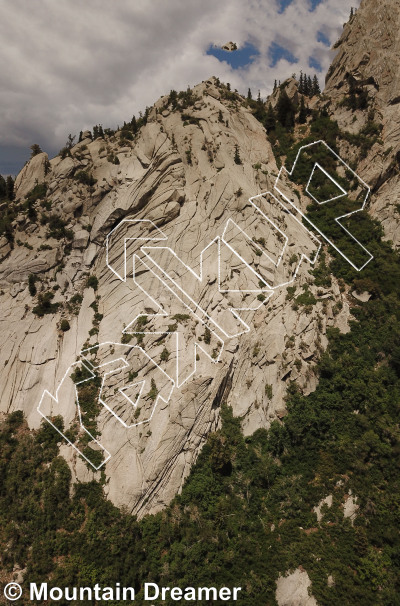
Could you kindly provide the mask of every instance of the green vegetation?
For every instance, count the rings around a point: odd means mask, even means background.
[[[37,298],[39,303],[31,310],[36,316],[42,317],[46,314],[52,314],[56,313],[61,303],[51,303],[54,297],[54,293],[50,291],[46,291],[48,292],[39,293]]]
[[[298,91],[301,95],[304,95],[308,97],[312,97],[316,95],[319,95],[321,91],[317,75],[315,74],[311,79],[311,76],[300,72]]]
[[[87,288],[93,288],[94,291],[96,291],[98,287],[98,279],[95,275],[91,274],[93,275],[88,276],[86,284]]]
[[[27,214],[29,219],[33,221],[37,220],[37,212],[34,206],[37,201],[45,198],[47,191],[47,183],[36,183],[32,190],[25,196],[25,200],[23,206],[24,210],[27,210]]]
[[[162,350],[161,355],[160,357],[161,361],[168,361],[170,354],[170,353],[164,346],[163,352]]]
[[[57,240],[64,239],[71,241],[73,238],[73,231],[66,228],[68,222],[59,216],[54,214],[49,216],[43,215],[41,222],[44,224],[48,223],[47,237],[50,238],[51,237],[57,239]]]
[[[241,586],[244,606],[275,605],[275,579],[286,571],[302,565],[311,577],[313,596],[323,606],[397,606],[400,593],[400,265],[398,255],[382,239],[382,228],[363,211],[345,225],[375,257],[360,274],[331,248],[331,263],[324,253],[312,273],[317,287],[329,287],[333,273],[342,287],[372,294],[366,303],[352,302],[351,331],[341,335],[337,329],[328,330],[329,344],[316,369],[320,379],[315,391],[304,397],[294,383],[290,384],[287,401],[288,414],[269,427],[244,438],[240,421],[223,402],[219,402],[222,428],[210,435],[182,491],[164,511],[141,520],[115,507],[104,498],[102,482],[79,483],[70,491],[71,474],[65,461],[58,456],[59,435],[47,422],[37,431],[29,431],[20,412],[9,414],[0,427],[0,540],[3,568],[10,574],[16,564],[27,569],[26,580],[64,586],[122,583],[136,588],[138,603],[145,580],[171,586]],[[99,379],[77,385],[85,426],[96,436]],[[301,143],[295,144],[289,123],[286,117],[274,115],[275,125],[269,130],[277,154],[293,160]],[[358,145],[323,113],[313,113],[310,142],[322,138],[333,148],[341,136]],[[302,292],[289,285],[286,299],[307,308],[317,301],[306,285]],[[38,294],[37,316],[56,312],[52,291]],[[353,525],[343,514],[342,506],[351,491],[357,497],[358,513]],[[307,213],[325,230],[331,228],[333,214],[321,214],[311,205]],[[333,494],[333,507],[324,509],[320,524],[312,508],[328,494]],[[178,109],[188,102],[191,94],[170,93],[169,104]],[[307,159],[298,166],[297,182],[304,185],[309,174]],[[361,134],[369,142],[379,135],[371,119]],[[88,435],[78,440],[92,460],[102,455],[90,449]],[[339,228],[335,235],[339,248],[348,251],[347,235]],[[317,180],[315,194],[329,195],[329,184]],[[272,399],[274,386],[263,383],[264,399]],[[334,175],[338,182],[351,188],[351,176]],[[159,392],[153,379],[147,397],[154,401]],[[149,320],[144,316],[138,317],[135,330],[143,329]],[[98,289],[98,279],[90,275],[86,285]],[[95,323],[101,321],[97,303],[93,304]],[[68,303],[78,310],[82,295]],[[212,334],[206,327],[203,342],[210,343]],[[176,315],[175,323],[189,319],[184,313]],[[77,368],[74,381],[83,380],[82,371]],[[258,356],[261,348],[257,343],[251,355]],[[62,419],[54,418],[54,424],[62,430]],[[335,584],[329,588],[327,577],[332,574]],[[29,289],[37,287],[29,276]],[[297,358],[294,365],[300,369],[302,362]]]
[[[70,325],[68,320],[66,319],[62,319],[60,325],[60,330],[64,332],[70,330]]]
[[[156,400],[158,394],[158,390],[154,379],[152,377],[151,380],[151,387],[149,392],[147,395],[147,397],[154,401]]]
[[[208,345],[211,341],[211,337],[212,335],[210,330],[206,325],[204,335],[204,343]]]
[[[315,305],[317,303],[317,299],[314,296],[309,290],[308,286],[307,284],[303,286],[303,288],[304,292],[295,298],[295,301],[298,305],[311,306]]]
[[[80,183],[85,184],[83,185],[93,186],[97,181],[98,180],[93,177],[92,173],[90,173],[86,170],[79,170],[74,176],[75,179]]]
[[[234,159],[235,164],[241,165],[242,163],[239,152],[239,148],[238,144],[235,144]]]
[[[35,284],[38,279],[38,277],[34,274],[29,274],[28,279],[28,287],[29,293],[32,297],[36,296],[37,292],[36,284]]]
[[[3,547],[3,566],[11,571],[15,563],[27,567],[26,579],[39,582],[51,578],[51,584],[81,585],[104,581],[109,585],[118,581],[135,587],[138,593],[149,578],[164,585],[242,585],[244,605],[275,604],[275,581],[279,574],[302,565],[311,577],[313,594],[319,603],[335,606],[395,606],[400,589],[399,478],[400,424],[400,267],[398,257],[382,239],[380,225],[363,216],[356,234],[375,256],[363,271],[362,276],[337,255],[328,269],[352,288],[368,288],[372,299],[352,308],[351,332],[344,334],[333,328],[329,333],[329,346],[318,367],[319,383],[315,391],[304,397],[292,383],[287,401],[288,413],[281,421],[274,421],[269,430],[258,430],[252,437],[242,437],[240,422],[222,402],[222,429],[210,435],[181,493],[164,511],[137,522],[135,517],[120,511],[104,499],[101,483],[77,484],[71,497],[69,469],[57,455],[58,434],[46,423],[38,432],[28,432],[19,412],[8,416],[0,431],[0,540]],[[343,517],[342,505],[350,489],[357,495],[359,508],[354,524]],[[313,508],[327,494],[333,494],[333,504],[318,524]],[[81,397],[86,406],[88,421],[95,416],[96,387]],[[157,386],[153,383],[148,397],[157,398]],[[334,576],[335,586],[327,586],[327,575]],[[271,385],[265,385],[265,396],[271,398]]]
[[[77,293],[71,297],[67,303],[67,309],[75,315],[78,315],[83,300],[83,296],[81,294]]]

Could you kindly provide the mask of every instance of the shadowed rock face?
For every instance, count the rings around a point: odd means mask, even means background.
[[[400,243],[399,214],[397,209],[399,185],[400,129],[399,109],[400,105],[400,43],[398,32],[400,17],[400,3],[396,0],[385,0],[379,3],[368,0],[363,0],[360,7],[353,17],[344,27],[343,34],[335,46],[338,52],[328,72],[324,93],[329,101],[329,110],[338,122],[340,128],[355,134],[360,133],[367,123],[369,113],[371,120],[383,128],[377,141],[363,158],[357,158],[357,150],[344,144],[342,150],[349,158],[357,161],[357,172],[373,189],[370,211],[383,225],[386,235],[397,247]],[[368,96],[368,108],[354,110],[341,104],[345,95],[352,88],[365,91]]]
[[[36,202],[38,220],[30,220],[22,207],[14,222],[15,242],[12,248],[4,237],[0,242],[0,273],[1,289],[0,352],[1,412],[24,409],[31,427],[38,427],[41,418],[36,409],[45,388],[53,396],[72,363],[79,359],[82,348],[110,342],[143,347],[162,371],[172,376],[180,358],[179,376],[185,379],[179,388],[175,386],[168,401],[159,400],[150,421],[141,425],[132,422],[132,410],[119,391],[121,376],[117,373],[109,378],[103,394],[110,406],[97,408],[97,439],[112,455],[104,467],[109,499],[140,515],[161,509],[179,491],[209,432],[218,427],[220,403],[226,402],[241,419],[246,435],[284,415],[287,383],[294,380],[306,394],[316,387],[313,365],[327,344],[326,326],[348,330],[349,305],[334,278],[330,287],[315,287],[307,260],[301,263],[291,292],[284,286],[259,298],[261,288],[272,284],[275,270],[264,254],[276,260],[284,247],[277,231],[262,235],[265,226],[248,199],[273,188],[278,170],[265,130],[249,111],[246,102],[213,79],[194,87],[189,105],[180,112],[165,96],[155,104],[133,141],[119,133],[92,141],[89,135],[71,149],[71,156],[54,158],[46,175],[41,157],[34,157],[17,179],[16,195],[22,202],[38,181],[47,183],[46,195]],[[398,149],[393,83],[360,57],[364,38],[354,33],[352,28],[366,27],[378,9],[386,20],[385,6],[393,5],[390,20],[398,17],[398,3],[385,3],[376,9],[366,2],[345,27],[322,101],[311,101],[326,107],[340,127],[355,133],[368,122],[368,110],[347,108],[341,104],[350,72],[366,86],[375,120],[383,122],[382,143],[376,142],[357,166],[358,174],[375,189],[369,210],[382,221],[388,237],[396,238],[395,192],[398,176],[390,169]],[[128,221],[107,253],[107,235],[124,220],[146,223],[148,239],[161,230],[165,241],[139,240]],[[389,35],[384,45],[377,34],[369,38],[368,49],[374,64],[395,51],[398,42]],[[88,480],[94,473],[67,443],[61,449],[78,480]],[[49,399],[49,417],[61,412],[68,427],[73,427],[78,415],[74,397],[60,405]],[[52,291],[51,304],[59,304],[53,313],[39,316],[32,311],[38,304],[38,295]],[[306,286],[317,302],[309,305],[292,305]],[[282,273],[292,275],[300,259],[285,257]],[[355,147],[343,142],[341,151],[346,159],[358,159]],[[254,284],[253,295],[243,293],[254,280],[254,270],[266,280]],[[28,277],[35,275],[37,295],[29,294]],[[98,276],[98,290],[88,287],[88,274]],[[278,211],[274,221],[286,230],[285,218]],[[164,246],[172,250],[145,251],[143,246]],[[125,276],[123,238],[137,238],[126,240],[126,281],[119,279]],[[150,382],[153,370],[149,364],[142,380]],[[220,293],[218,278],[229,290],[241,293]],[[168,319],[155,317],[161,303]],[[190,306],[181,292],[179,285],[193,298]],[[184,335],[179,347],[174,348],[176,333]],[[304,234],[291,244],[294,252],[304,238]],[[68,319],[69,330],[61,331],[61,319]],[[242,319],[250,330],[235,330]],[[247,308],[236,316],[228,309]],[[247,242],[234,225],[251,237]],[[232,333],[222,338],[221,327]],[[363,83],[371,77],[379,84]],[[211,326],[211,335],[206,335],[205,326]],[[145,317],[139,331],[137,320]],[[305,200],[301,195],[299,204],[304,208]],[[250,269],[243,261],[247,253]],[[131,377],[132,384],[143,377]],[[98,366],[105,358],[99,353]],[[136,275],[132,275],[134,255]]]

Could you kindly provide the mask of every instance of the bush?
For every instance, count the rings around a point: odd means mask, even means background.
[[[92,186],[98,181],[94,178],[92,174],[85,170],[81,170],[76,173],[74,177],[77,181],[85,185]]]
[[[32,297],[36,296],[37,292],[37,290],[35,284],[38,278],[34,274],[30,274],[28,278],[28,286],[29,292]]]
[[[70,330],[70,325],[68,320],[66,319],[62,319],[60,325],[60,327],[61,331],[65,332],[69,330]]]
[[[96,276],[94,275],[90,275],[87,280],[86,286],[89,288],[93,288],[94,291],[96,291],[98,287],[98,280]]]
[[[38,316],[42,317],[46,314],[53,314],[57,312],[60,303],[53,303],[51,302],[54,297],[54,293],[50,291],[46,291],[48,292],[38,294],[38,305],[33,308],[33,313]]]
[[[47,237],[52,237],[58,240],[64,238],[68,240],[73,240],[73,231],[69,229],[66,229],[67,221],[63,220],[60,216],[56,215],[51,215],[48,219],[48,226]]]

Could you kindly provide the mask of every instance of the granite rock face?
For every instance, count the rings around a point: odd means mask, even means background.
[[[148,113],[147,120],[133,137],[123,130],[93,140],[87,132],[63,159],[59,155],[48,163],[46,153],[34,157],[22,170],[16,181],[16,198],[21,201],[21,211],[14,220],[14,245],[0,239],[0,351],[1,413],[23,408],[33,429],[43,420],[37,409],[45,389],[48,393],[42,407],[49,418],[61,414],[70,440],[78,421],[71,366],[77,361],[97,371],[102,380],[102,404],[96,411],[96,435],[88,445],[95,450],[104,447],[111,456],[101,468],[106,476],[105,491],[114,503],[140,515],[163,508],[181,488],[209,432],[219,427],[221,403],[230,405],[247,435],[285,415],[285,398],[289,383],[294,380],[305,394],[316,387],[315,363],[327,345],[326,330],[331,325],[347,332],[352,296],[333,277],[329,286],[316,286],[311,271],[319,247],[300,223],[295,228],[284,198],[273,188],[279,171],[265,129],[253,116],[245,100],[212,78],[181,97],[187,104],[179,109],[172,97],[162,97]],[[398,181],[395,89],[389,77],[372,67],[397,48],[397,41],[389,36],[384,44],[375,31],[376,11],[386,20],[386,10],[365,2],[344,30],[323,96],[308,103],[325,108],[344,130],[355,133],[373,119],[383,125],[382,133],[360,162],[354,144],[343,144],[343,156],[357,161],[357,173],[374,188],[369,211],[382,222],[388,238],[398,241],[395,193]],[[75,479],[83,481],[99,475],[62,438],[62,454],[70,464]],[[345,107],[341,101],[349,81],[350,73],[370,95],[369,109]],[[375,19],[367,51],[378,55],[369,63],[362,56],[356,30]],[[35,204],[37,219],[33,221],[23,209],[24,198],[39,182],[47,185]],[[295,81],[288,81],[292,99],[297,95]],[[391,20],[398,14],[398,3],[392,3]],[[141,367],[134,366],[145,351],[147,356]],[[306,201],[299,192],[299,205],[304,209]],[[287,198],[294,197],[287,181]]]
[[[363,144],[362,139],[355,141],[355,145],[343,144],[341,152],[357,163],[357,172],[372,188],[370,212],[380,221],[385,231],[387,239],[392,240],[395,246],[400,245],[400,214],[398,210],[398,200],[400,188],[399,166],[400,162],[400,124],[399,120],[400,94],[400,40],[397,34],[400,20],[400,2],[396,0],[384,0],[378,3],[367,0],[363,0],[360,7],[345,26],[341,37],[335,46],[337,53],[327,75],[324,95],[328,101],[329,111],[337,121],[340,128],[357,136],[371,132],[371,123],[380,126],[379,136],[370,137],[370,143],[375,143],[360,156],[358,147]],[[353,107],[343,105],[344,95],[354,90]],[[362,100],[363,95],[366,103]]]

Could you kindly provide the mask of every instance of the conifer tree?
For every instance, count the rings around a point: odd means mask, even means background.
[[[66,145],[65,147],[69,150],[73,147],[75,139],[76,138],[75,135],[73,137],[71,133],[68,136],[67,140]]]
[[[301,97],[299,114],[298,118],[298,122],[301,124],[305,124],[306,123],[307,113],[307,109],[305,105],[304,98],[303,94]]]
[[[251,90],[252,89],[248,88],[247,99],[250,100],[252,99],[252,95]]]
[[[31,158],[35,157],[34,156],[39,154],[42,153],[42,150],[38,144],[34,144],[30,146],[31,152]]]
[[[310,98],[313,94],[313,92],[312,81],[311,76],[307,76],[307,85],[308,95]]]
[[[269,102],[267,109],[265,119],[265,123],[264,123],[267,133],[269,133],[274,130],[275,130],[276,122],[276,116],[274,111],[270,103]]]
[[[299,83],[298,90],[300,94],[304,94],[303,74],[301,70],[300,72]]]
[[[277,81],[275,78],[274,84],[273,91],[275,91],[277,87]]]
[[[315,95],[319,95],[321,92],[317,75],[315,74],[313,78],[312,85],[312,94]]]
[[[6,197],[6,193],[7,191],[6,186],[6,182],[2,175],[0,175],[0,200],[1,200]]]
[[[239,165],[243,163],[242,162],[239,153],[239,149],[238,144],[235,144],[234,162]]]
[[[131,122],[131,127],[133,134],[136,134],[137,130],[137,123],[135,115],[133,115]]]
[[[276,108],[277,116],[278,121],[286,128],[291,128],[294,124],[294,108],[292,102],[289,98],[285,90],[281,92],[278,100]]]
[[[12,200],[14,199],[14,181],[11,175],[8,175],[6,181],[6,193],[7,199],[11,201]]]

